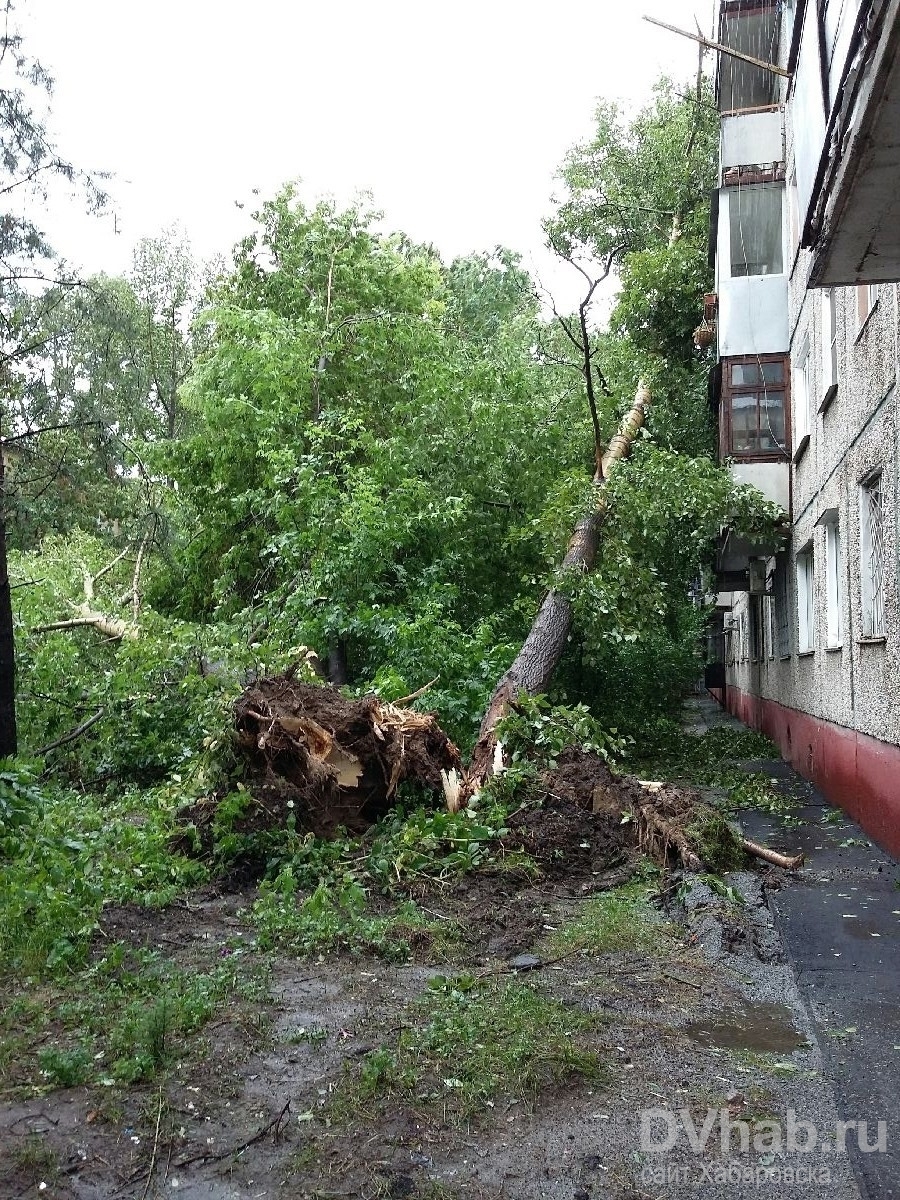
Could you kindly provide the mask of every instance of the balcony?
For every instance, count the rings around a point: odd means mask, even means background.
[[[802,244],[812,250],[810,286],[825,287],[900,280],[900,190],[897,186],[897,165],[900,160],[900,0],[863,0],[851,3],[828,0],[820,29],[813,18],[814,4],[808,3],[798,51],[793,96],[793,124],[797,135],[797,169],[804,215]]]

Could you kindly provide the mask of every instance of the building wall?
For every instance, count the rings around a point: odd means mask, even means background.
[[[825,313],[829,293],[808,288],[815,250],[798,249],[802,202],[796,186],[797,168],[803,174],[809,129],[800,95],[785,97],[784,136],[788,205],[795,208],[786,221],[787,325],[785,340],[795,381],[805,359],[809,386],[809,438],[801,444],[797,432],[805,425],[797,408],[803,388],[791,388],[790,534],[784,555],[787,583],[786,595],[776,587],[761,599],[735,591],[726,625],[727,703],[734,713],[773,736],[788,759],[858,818],[883,844],[900,849],[900,598],[900,494],[900,402],[897,375],[900,340],[900,301],[897,283],[880,284],[876,302],[865,320],[859,320],[857,287],[833,289],[838,389],[828,396]],[[862,637],[861,486],[880,470],[882,483],[884,550],[884,636],[876,639]],[[841,540],[840,585],[841,637],[839,646],[827,646],[826,522],[836,518]],[[799,651],[797,558],[811,546],[814,566],[814,629],[812,650]],[[728,118],[722,138],[724,168],[745,146],[755,146],[764,132],[771,142],[771,130],[749,115]],[[758,327],[749,307],[750,330],[742,318],[731,331],[729,306],[720,304],[720,353],[746,353],[744,343],[756,342],[761,327],[769,337],[772,315]],[[757,638],[750,636],[754,605],[759,616]],[[766,563],[770,580],[775,574],[775,559]],[[786,622],[786,645],[777,635]],[[726,250],[720,224],[719,254]]]
[[[823,309],[827,299],[821,289],[806,290],[811,253],[789,248],[788,315],[792,366],[808,353],[810,388],[810,435],[807,447],[791,464],[791,534],[788,549],[790,655],[782,659],[768,643],[760,661],[749,660],[749,636],[732,650],[729,681],[743,692],[754,694],[884,741],[900,744],[900,581],[898,569],[898,441],[900,434],[897,374],[899,317],[897,284],[880,285],[876,304],[862,325],[857,318],[857,288],[835,288],[838,391],[823,412],[818,410],[824,394]],[[885,519],[884,565],[885,638],[876,642],[863,639],[860,556],[860,483],[881,469]],[[842,551],[841,578],[842,646],[826,647],[825,527],[816,523],[828,509],[837,509]],[[815,649],[801,653],[798,649],[796,555],[813,543],[815,590]],[[749,629],[749,595],[736,592],[734,616]],[[791,107],[786,118],[788,178],[792,172]],[[778,612],[763,627],[777,626]],[[774,596],[765,599],[764,608],[777,603]]]

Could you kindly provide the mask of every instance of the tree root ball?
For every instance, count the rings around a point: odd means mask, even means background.
[[[366,828],[395,802],[398,785],[410,781],[442,798],[441,772],[460,769],[460,752],[438,725],[433,715],[391,705],[372,695],[356,699],[344,697],[335,687],[297,682],[289,673],[255,682],[238,699],[234,705],[236,736],[250,767],[249,791],[275,822],[293,811],[298,828],[329,838],[342,826],[355,833]]]

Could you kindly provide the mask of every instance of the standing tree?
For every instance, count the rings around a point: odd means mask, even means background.
[[[49,138],[41,100],[52,93],[52,79],[40,63],[25,51],[21,34],[15,28],[15,0],[2,2],[3,30],[0,34],[0,194],[6,206],[0,214],[0,373],[7,402],[16,385],[17,365],[39,346],[41,302],[34,304],[34,296],[51,282],[59,286],[47,292],[46,305],[58,304],[59,290],[75,283],[59,263],[32,215],[54,181],[79,188],[93,205],[104,200],[94,181],[61,156]],[[14,627],[6,555],[4,479],[4,456],[0,451],[0,757],[16,754]]]

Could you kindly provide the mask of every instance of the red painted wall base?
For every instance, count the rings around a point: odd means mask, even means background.
[[[900,857],[900,747],[787,707],[729,685],[726,690],[724,706],[744,723],[766,734],[780,747],[782,755],[801,775],[815,783],[830,802],[840,807],[861,825],[866,834],[895,857]],[[712,693],[719,703],[724,702],[720,689]]]

